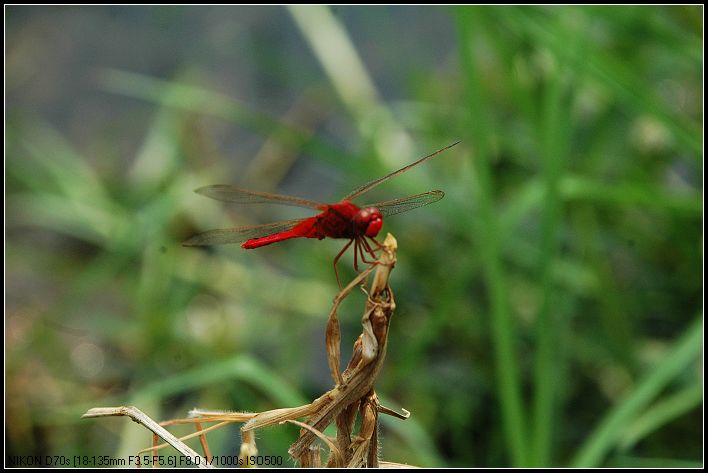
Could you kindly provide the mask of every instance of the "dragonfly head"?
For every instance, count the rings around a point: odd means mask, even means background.
[[[354,218],[354,223],[358,234],[364,234],[369,237],[373,237],[377,236],[383,225],[383,217],[380,211],[374,207],[367,207],[359,210]]]

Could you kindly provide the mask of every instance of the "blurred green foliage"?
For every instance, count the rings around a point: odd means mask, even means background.
[[[464,143],[372,192],[372,201],[437,189],[447,192],[441,202],[388,220],[385,227],[399,238],[399,261],[392,278],[397,304],[385,367],[376,388],[387,405],[413,412],[408,421],[383,419],[382,458],[424,466],[702,466],[702,199],[703,7],[214,7],[6,7],[6,454],[130,456],[150,444],[150,435],[127,419],[79,420],[88,407],[133,404],[157,420],[184,416],[191,407],[257,411],[306,403],[331,387],[324,352],[324,325],[336,285],[330,262],[342,242],[291,241],[247,253],[236,246],[203,251],[179,246],[182,240],[200,230],[301,215],[265,206],[254,209],[231,208],[192,193],[201,185],[224,182],[333,202],[356,186],[461,138]],[[260,453],[284,456],[298,429],[287,426],[259,433]],[[354,294],[341,310],[345,355],[358,331],[363,295]],[[209,437],[215,453],[237,454],[237,425]],[[353,276],[345,257],[339,274]]]

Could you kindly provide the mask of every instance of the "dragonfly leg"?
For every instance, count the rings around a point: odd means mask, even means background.
[[[361,244],[362,248],[361,253],[362,257],[362,261],[367,264],[375,264],[377,263],[376,259],[376,255],[374,251],[365,238],[361,238]],[[365,258],[364,253],[365,255],[364,250],[370,255],[374,258],[374,261],[367,261]]]
[[[333,263],[336,278],[339,286],[341,289],[341,283],[339,279],[337,268],[337,263],[340,258],[352,243],[355,240],[351,239],[337,255],[334,260],[334,265]],[[355,249],[356,251],[356,246]]]
[[[362,254],[362,261],[363,259],[363,253],[360,245],[360,241],[358,238],[354,240],[354,268],[357,273],[359,272],[358,267],[358,253],[361,252]]]
[[[384,247],[384,245],[379,242],[373,237],[369,237],[369,238],[378,248],[379,249],[383,249]]]

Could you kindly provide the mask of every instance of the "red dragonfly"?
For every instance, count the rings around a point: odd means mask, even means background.
[[[350,193],[339,203],[327,204],[301,198],[242,189],[227,185],[211,185],[199,188],[195,192],[217,200],[242,204],[267,203],[275,203],[303,207],[318,210],[319,214],[310,217],[264,224],[225,229],[214,229],[196,235],[183,242],[184,246],[199,246],[223,244],[240,243],[242,248],[249,249],[261,247],[292,238],[340,238],[350,240],[334,259],[334,270],[339,284],[339,279],[336,264],[343,254],[354,242],[354,267],[358,272],[358,254],[363,262],[369,264],[374,262],[365,260],[365,251],[375,259],[374,249],[366,238],[380,248],[381,244],[375,240],[383,225],[383,218],[430,204],[440,200],[444,195],[443,191],[437,190],[359,207],[351,201],[386,181],[426,161],[459,143],[458,141],[392,173],[361,186]]]

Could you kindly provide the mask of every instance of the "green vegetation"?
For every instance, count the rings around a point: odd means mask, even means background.
[[[249,252],[233,246],[202,250],[179,245],[198,231],[308,215],[289,208],[227,206],[192,193],[199,186],[222,183],[334,202],[357,186],[461,138],[462,144],[374,190],[366,200],[376,201],[437,189],[447,194],[439,203],[388,219],[384,228],[399,239],[398,264],[392,278],[397,303],[386,361],[377,389],[384,405],[413,413],[405,422],[383,416],[382,453],[385,460],[428,466],[618,466],[631,467],[702,466],[703,7],[290,7],[84,7],[62,8],[6,7],[6,434],[8,455],[107,455],[122,459],[151,444],[150,434],[125,419],[79,420],[89,406],[135,405],[155,419],[182,417],[192,408],[260,411],[307,402],[331,387],[323,339],[329,306],[337,290],[331,263],[343,241],[294,240]],[[260,433],[257,444],[263,455],[284,455],[298,428],[285,426]],[[358,331],[363,294],[353,294],[340,311],[345,351]],[[237,426],[209,435],[212,451],[226,455],[238,454]],[[349,253],[338,266],[343,279],[354,277]]]

